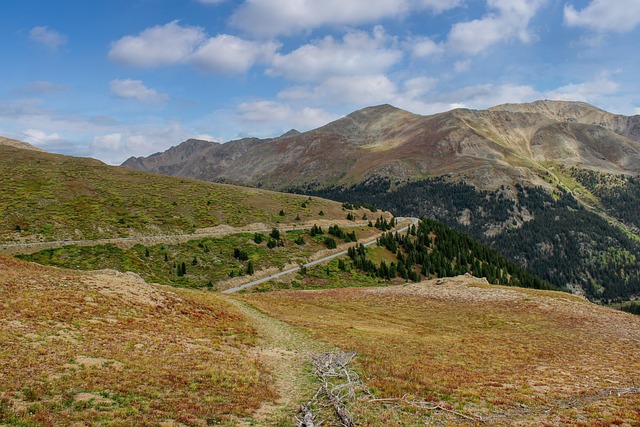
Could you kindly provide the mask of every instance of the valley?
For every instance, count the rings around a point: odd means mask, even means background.
[[[168,150],[145,158],[131,158],[122,165],[136,169],[262,188],[268,188],[353,203],[374,205],[396,215],[433,218],[474,237],[558,287],[567,287],[595,301],[607,303],[628,300],[640,296],[640,277],[628,272],[637,271],[640,252],[637,179],[640,169],[640,116],[624,116],[612,114],[585,103],[544,100],[526,104],[503,104],[484,110],[459,109],[428,116],[421,116],[387,105],[364,108],[326,125],[304,133],[292,132],[273,139],[245,139],[221,144],[190,140]]]
[[[270,140],[249,139],[216,146],[203,141],[185,142],[193,151],[210,150],[223,166],[235,162],[245,181],[222,175],[201,182],[202,176],[172,176],[198,170],[180,146],[152,158],[159,174],[48,153],[14,140],[0,140],[1,185],[6,196],[0,201],[0,370],[0,426],[72,425],[249,426],[300,426],[302,421],[335,427],[352,418],[354,425],[634,426],[639,424],[640,317],[590,302],[622,302],[640,295],[636,149],[638,135],[634,118],[615,117],[581,104],[544,102],[527,106],[507,105],[484,111],[459,110],[433,117],[418,116],[387,106],[368,108],[308,133],[291,132]],[[277,154],[281,167],[269,160],[274,175],[262,173],[250,150]],[[342,376],[318,377],[318,365],[336,359]],[[562,164],[548,159],[566,151],[569,135],[575,148]],[[149,170],[149,159],[127,162]],[[300,155],[300,144],[309,144],[309,158]],[[517,131],[505,127],[510,120],[518,122]],[[606,140],[607,153],[597,144]]]

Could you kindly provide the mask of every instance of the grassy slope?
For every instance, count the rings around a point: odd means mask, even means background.
[[[298,214],[302,222],[318,218],[319,211],[323,211],[327,219],[345,219],[340,204],[316,198],[310,201],[305,197],[138,172],[125,168],[108,166],[96,160],[70,157],[4,146],[0,146],[0,186],[4,195],[0,200],[0,243],[43,240],[90,239],[146,235],[192,233],[197,229],[221,225],[241,226],[253,223],[293,223]],[[282,209],[286,215],[278,215]]]
[[[265,368],[251,353],[257,337],[255,330],[241,314],[218,296],[185,290],[173,291],[146,284],[134,276],[114,273],[88,274],[37,266],[12,259],[0,257],[0,398],[0,424],[27,426],[70,425],[75,422],[105,425],[208,425],[212,424],[237,425],[236,418],[248,416],[262,404],[273,400],[276,396]]]
[[[552,426],[569,424],[586,426],[617,425],[639,425],[640,394],[624,394],[625,389],[637,388],[637,374],[640,370],[640,318],[600,307],[566,294],[466,283],[454,283],[450,279],[446,285],[422,284],[381,288],[357,288],[316,291],[287,291],[246,295],[241,298],[267,313],[292,325],[305,328],[312,336],[359,353],[357,364],[362,376],[377,398],[399,398],[385,402],[359,401],[354,407],[357,418],[365,425],[407,426],[412,425],[475,425],[467,419],[445,411],[419,410],[405,402],[414,401],[431,406],[439,405],[474,418],[481,417],[490,425]]]
[[[245,276],[249,262],[253,263],[255,272],[272,268],[280,269],[286,265],[299,264],[310,261],[315,253],[326,249],[324,242],[325,234],[311,237],[308,232],[297,230],[281,233],[282,245],[271,249],[266,245],[270,237],[264,232],[264,241],[259,244],[254,243],[254,233],[244,233],[221,237],[211,237],[196,239],[180,244],[159,244],[147,246],[139,244],[129,248],[121,248],[113,244],[92,246],[64,246],[57,249],[45,250],[29,255],[18,255],[21,259],[47,265],[84,270],[112,269],[120,271],[131,271],[139,274],[148,282],[184,287],[201,288],[207,286],[212,286],[233,276]],[[359,227],[353,230],[358,238],[366,238],[379,230],[366,227]],[[247,254],[248,260],[234,259],[234,252],[236,248]],[[187,275],[177,276],[177,268],[185,263]],[[302,246],[295,241],[301,236],[305,242]]]

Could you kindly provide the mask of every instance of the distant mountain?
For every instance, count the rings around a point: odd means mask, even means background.
[[[503,185],[523,184],[548,186],[544,177],[548,161],[611,173],[640,174],[640,116],[629,117],[613,115],[584,103],[539,101],[529,104],[508,104],[480,111],[460,109],[429,116],[420,116],[387,105],[365,108],[315,130],[265,140],[245,139],[219,144],[190,140],[168,150],[145,158],[131,158],[122,165],[137,169],[207,180],[233,182],[248,185],[260,185],[271,189],[316,188],[339,185],[348,186],[376,177],[387,177],[404,182],[435,176],[448,175],[472,184],[481,190],[494,190]]]
[[[485,242],[536,274],[558,286],[568,286],[594,299],[615,300],[640,294],[640,180],[640,116],[615,115],[581,102],[539,101],[526,104],[505,104],[482,110],[459,109],[428,116],[418,115],[387,105],[365,108],[317,129],[266,140],[244,139],[197,150],[194,142],[188,141],[166,152],[143,158],[130,158],[124,166],[156,172],[317,195],[337,200],[373,204],[399,215],[426,216],[440,220]],[[170,159],[166,153],[176,151]]]
[[[25,142],[20,141],[0,136],[0,146],[6,146],[23,149],[37,151],[44,152],[46,151],[42,149]]]

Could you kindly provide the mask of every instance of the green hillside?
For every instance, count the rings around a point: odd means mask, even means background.
[[[279,193],[138,172],[125,168],[108,166],[94,159],[78,158],[33,151],[0,145],[0,186],[3,196],[0,201],[0,243],[92,239],[192,233],[200,229],[219,225],[242,226],[253,223],[263,223],[268,225],[301,223],[322,218],[329,220],[346,217],[340,204],[316,198],[287,195]]]

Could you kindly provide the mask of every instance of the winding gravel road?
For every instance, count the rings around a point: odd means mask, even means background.
[[[272,228],[265,229],[241,228],[237,229],[187,234],[174,234],[132,237],[83,240],[66,240],[22,243],[6,244],[0,244],[0,255],[4,255],[27,254],[36,252],[46,249],[53,249],[68,245],[85,246],[92,246],[113,243],[145,244],[162,243],[172,240],[186,241],[194,239],[200,239],[208,237],[218,237],[243,233],[268,233],[272,231]],[[280,231],[285,231],[304,230],[309,229],[312,225],[302,224],[298,226],[275,227]],[[360,227],[368,223],[365,221],[357,221],[352,223],[339,225],[343,228],[347,228]]]
[[[298,271],[303,267],[309,267],[329,261],[335,258],[343,256],[347,254],[348,250],[342,250],[342,251],[335,253],[314,261],[282,271],[272,275],[221,291],[224,293],[234,293],[280,277]],[[420,219],[409,217],[407,218],[399,217],[395,219],[399,222],[411,221],[410,223],[396,230],[391,230],[395,232],[404,232],[412,225],[417,225]],[[370,246],[376,243],[378,235],[364,242],[360,241],[357,242],[353,245],[362,244],[365,246]]]
[[[46,249],[53,249],[68,245],[89,246],[112,243],[144,243],[148,244],[178,239],[184,241],[209,237],[217,237],[242,233],[265,232],[271,232],[272,228],[267,229],[238,229],[215,232],[186,234],[165,235],[87,240],[67,240],[44,242],[37,242],[18,244],[0,244],[0,255],[27,254]],[[279,272],[275,274],[224,290],[223,293],[233,293],[280,277],[298,271],[303,267],[311,267],[348,254],[346,250],[342,250],[317,260]],[[410,222],[400,228],[391,231],[398,232],[405,232],[410,225],[418,225],[418,218],[406,217],[396,217],[397,223],[403,223]],[[310,225],[300,226],[278,227],[278,230],[283,231],[303,230],[308,229]],[[368,246],[375,244],[379,234],[365,241],[359,241],[353,244],[361,244]],[[360,227],[367,223],[356,222],[342,225],[341,228]]]

